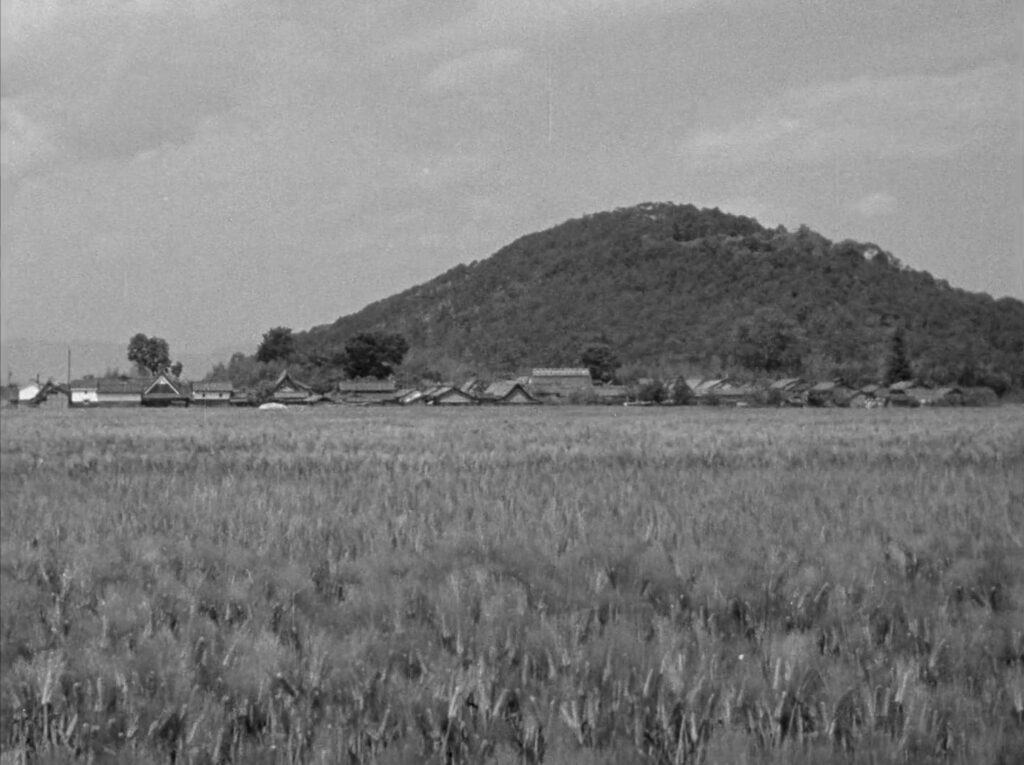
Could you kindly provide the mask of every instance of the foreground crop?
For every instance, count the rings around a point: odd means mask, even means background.
[[[2,419],[2,507],[0,744],[7,753],[144,762],[809,762],[1013,762],[1024,741],[1024,419],[1016,408],[977,411],[865,412],[502,410],[463,412],[340,410],[326,418],[305,413],[17,412]]]

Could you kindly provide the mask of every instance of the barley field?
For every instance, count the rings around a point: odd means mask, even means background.
[[[224,763],[1019,763],[1024,751],[1024,407],[987,409],[889,410],[733,410],[688,408],[322,409],[280,412],[175,410],[5,411],[0,419],[0,750],[3,762]]]

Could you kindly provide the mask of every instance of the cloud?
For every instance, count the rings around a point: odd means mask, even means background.
[[[524,59],[524,52],[518,48],[497,48],[478,51],[448,61],[435,68],[427,77],[425,85],[427,90],[434,92],[466,90],[476,90],[516,70]]]
[[[412,52],[424,52],[442,49],[447,51],[470,48],[493,41],[530,40],[579,31],[591,23],[603,24],[648,18],[654,15],[683,11],[713,0],[476,0],[468,11],[443,24],[407,38],[398,45],[397,49]]]
[[[791,90],[767,103],[758,115],[732,127],[698,132],[684,140],[683,154],[696,161],[709,163],[765,161],[780,162],[813,162],[842,157],[885,159],[899,157],[931,158],[952,156],[970,150],[990,151],[1013,143],[1019,131],[1019,76],[1010,65],[991,65],[949,75],[900,75],[888,77],[862,77]]]
[[[867,195],[858,200],[851,205],[852,210],[864,217],[876,217],[888,215],[893,213],[897,210],[898,204],[897,199],[891,194],[884,192],[875,192]]]
[[[57,147],[46,130],[19,110],[16,104],[10,99],[5,99],[0,104],[0,175],[5,183],[12,182],[30,173],[50,160],[57,152]]]
[[[45,146],[53,159],[73,161],[132,156],[161,145],[186,143],[206,117],[230,111],[237,103],[235,92],[252,75],[246,42],[239,46],[224,42],[239,40],[246,21],[226,2],[172,2],[168,0],[90,3],[12,0],[4,5],[0,83],[5,113],[3,141],[7,155],[7,175],[31,172]]]

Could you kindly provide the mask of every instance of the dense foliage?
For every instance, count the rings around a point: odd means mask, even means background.
[[[752,376],[791,373],[815,377],[843,376],[852,382],[880,381],[888,369],[894,332],[900,330],[912,373],[935,383],[986,384],[1001,390],[1024,386],[1024,302],[966,292],[922,272],[910,270],[876,245],[846,241],[834,243],[803,226],[798,230],[766,229],[752,219],[686,205],[648,204],[580,218],[519,239],[486,260],[457,267],[428,282],[296,336],[297,352],[308,357],[328,354],[357,333],[373,331],[400,332],[412,346],[406,366],[415,372],[471,370],[481,374],[515,372],[534,366],[576,364],[587,345],[606,342],[627,367],[668,377],[683,371],[747,373]]]
[[[256,360],[262,362],[271,362],[279,360],[287,361],[294,351],[294,338],[291,328],[278,326],[269,330],[264,334],[256,353]]]
[[[352,338],[346,343],[344,357],[341,365],[350,378],[366,378],[371,377],[381,379],[389,377],[402,361],[409,348],[408,343],[403,336],[397,334],[377,333],[361,333]]]
[[[138,333],[130,339],[127,351],[127,359],[136,365],[138,369],[155,375],[168,370],[171,366],[169,345],[165,339],[154,336],[150,337],[142,333]]]

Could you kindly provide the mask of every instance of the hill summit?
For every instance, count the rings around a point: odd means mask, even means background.
[[[877,380],[898,332],[915,375],[937,383],[988,384],[999,389],[1024,386],[1024,302],[967,292],[907,267],[877,245],[850,241],[832,242],[804,226],[795,231],[765,228],[753,219],[689,205],[650,203],[585,216],[520,238],[485,260],[458,266],[429,281],[296,336],[296,363],[316,366],[316,359],[330,359],[355,333],[380,331],[405,335],[412,349],[403,368],[410,374],[509,374],[534,366],[576,365],[584,348],[597,342],[609,346],[629,369],[655,374],[728,371],[760,375],[801,374],[820,378],[841,376],[852,382]]]

